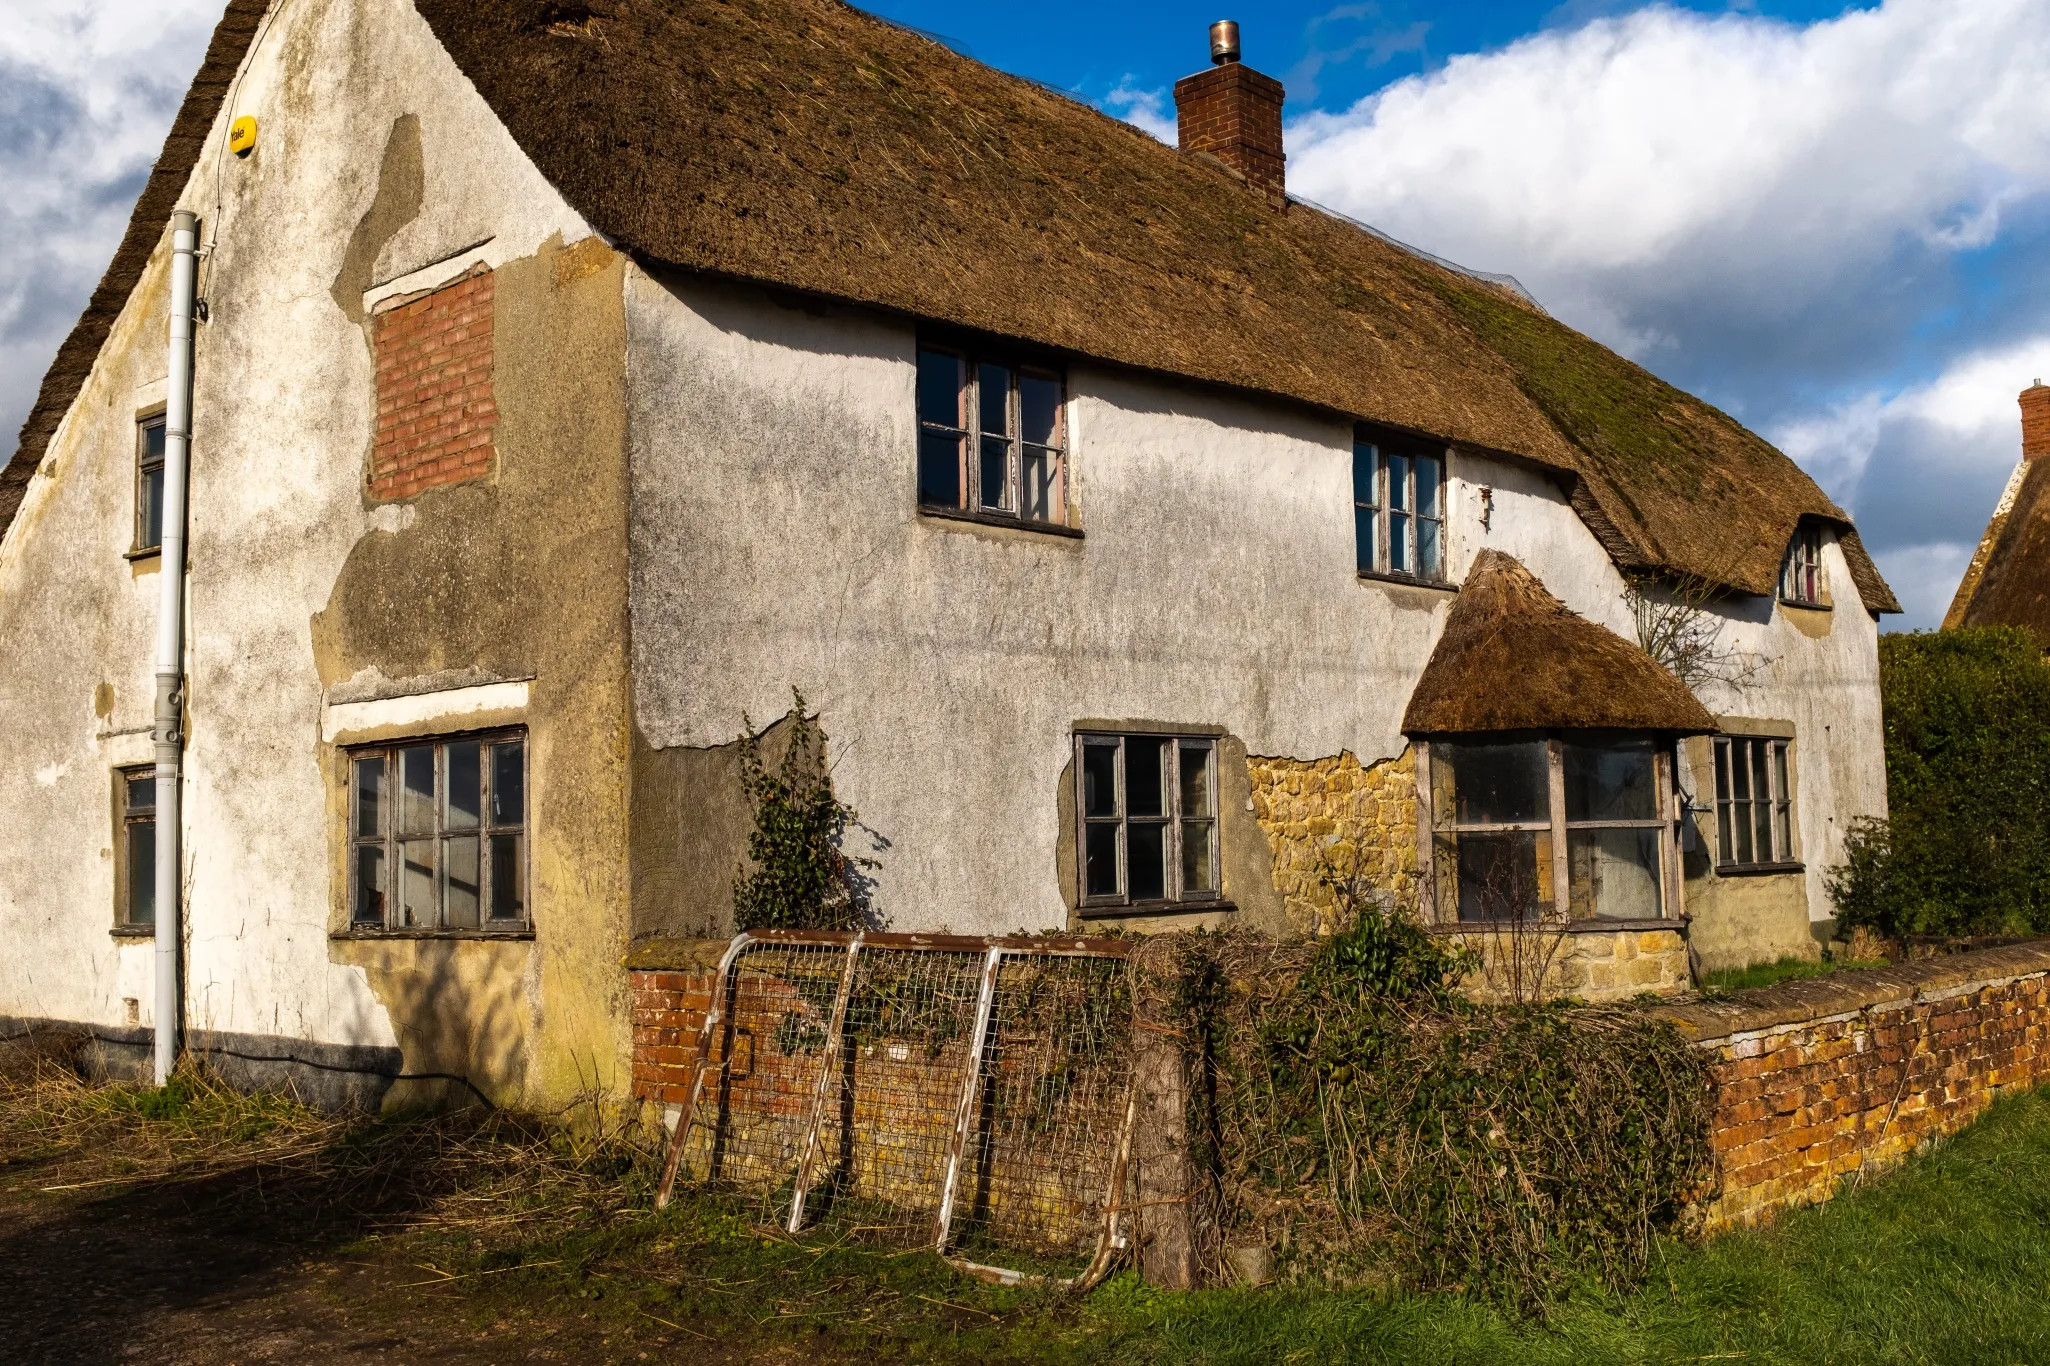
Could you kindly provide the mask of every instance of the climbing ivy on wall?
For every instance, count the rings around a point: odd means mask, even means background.
[[[1845,861],[1829,875],[1841,929],[1864,925],[1887,937],[2050,934],[2050,675],[2039,639],[2018,627],[1986,627],[1933,633],[1888,633],[1879,642],[1889,817],[1861,822],[1848,833]]]
[[[834,795],[823,735],[795,687],[782,764],[772,771],[763,758],[763,736],[746,716],[739,751],[742,787],[754,815],[747,846],[748,862],[737,871],[734,889],[735,929],[857,929],[868,923],[870,909],[862,872],[874,862],[844,852],[844,836],[858,814]]]

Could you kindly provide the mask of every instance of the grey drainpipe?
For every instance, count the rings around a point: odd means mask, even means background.
[[[155,745],[156,761],[154,1080],[159,1087],[167,1083],[178,1058],[182,1004],[180,956],[182,922],[180,781],[182,765],[183,676],[187,501],[193,362],[196,262],[200,224],[195,214],[181,209],[172,215],[171,307],[170,312],[159,614],[156,643]]]

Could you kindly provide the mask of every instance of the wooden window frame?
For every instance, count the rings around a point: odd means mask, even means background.
[[[345,801],[346,920],[349,934],[362,936],[427,937],[525,937],[531,934],[533,905],[531,744],[524,726],[412,737],[348,747],[342,751]],[[400,754],[424,748],[432,750],[434,791],[432,830],[403,831],[398,828],[403,776]],[[404,924],[402,845],[431,841],[434,852],[434,924]],[[473,827],[449,824],[448,754],[451,746],[479,745],[478,823]],[[451,875],[447,851],[453,842],[475,838],[478,846],[476,925],[449,924],[448,885]],[[494,750],[516,744],[519,748],[521,805],[514,821],[494,819]],[[501,870],[492,852],[495,838],[516,838],[514,872],[518,885],[518,915],[506,917],[491,912]],[[377,831],[365,832],[358,765],[382,759],[384,780]],[[363,884],[363,852],[373,848],[381,852],[383,887],[374,890],[382,902],[371,916]]]
[[[1514,734],[1450,737],[1417,742],[1418,866],[1427,919],[1436,924],[1482,927],[1515,923],[1506,919],[1460,920],[1458,904],[1440,905],[1437,839],[1443,834],[1534,833],[1547,837],[1551,870],[1549,913],[1540,914],[1542,923],[1572,928],[1615,929],[1636,926],[1674,926],[1684,922],[1679,826],[1682,813],[1675,775],[1677,770],[1670,736],[1658,732],[1644,733],[1651,740],[1656,815],[1646,818],[1567,819],[1564,757],[1568,743],[1587,743],[1585,733],[1545,731]],[[1547,815],[1542,821],[1484,822],[1439,821],[1435,806],[1434,767],[1447,759],[1443,750],[1459,743],[1499,743],[1519,740],[1545,744],[1547,780]],[[1572,915],[1571,833],[1578,830],[1641,829],[1657,831],[1660,915],[1654,919]]]
[[[1356,573],[1362,577],[1448,588],[1448,511],[1450,450],[1387,440],[1366,432],[1355,433],[1353,464],[1353,494]],[[1432,461],[1436,468],[1434,515],[1424,516],[1418,509],[1417,462]],[[1421,529],[1427,525],[1435,530],[1436,565],[1429,573],[1416,568],[1424,538]],[[1407,524],[1404,564],[1394,563],[1391,527],[1398,518]]]
[[[919,436],[917,507],[924,514],[1073,535],[1071,480],[1072,445],[1066,375],[1060,368],[1019,358],[1001,351],[929,341],[919,343],[916,365],[922,398],[927,355],[948,357],[956,365],[956,412],[953,426],[931,421],[921,407],[916,416]],[[1049,444],[1024,440],[1021,382],[1030,379],[1051,383],[1057,391]],[[956,446],[955,502],[928,500],[923,475],[925,446],[930,439],[952,441]],[[1031,452],[1043,453],[1053,463],[1045,515],[1027,515],[1025,466]],[[986,432],[983,393],[988,370],[1002,370],[1006,376],[1002,408],[1004,432]],[[1003,448],[1002,490],[996,503],[985,502],[984,452],[993,443]]]
[[[1079,913],[1085,917],[1204,910],[1229,909],[1223,886],[1222,805],[1219,788],[1219,749],[1216,736],[1163,731],[1081,730],[1074,734],[1075,864]],[[1164,825],[1164,897],[1135,901],[1130,895],[1129,862],[1129,828],[1133,820],[1127,808],[1126,754],[1130,740],[1159,741],[1164,748],[1163,813],[1159,818],[1141,817],[1146,824]],[[1085,753],[1089,747],[1115,747],[1115,815],[1092,816],[1087,799]],[[1092,895],[1089,889],[1089,833],[1092,826],[1117,828],[1117,893]],[[1188,827],[1207,824],[1212,888],[1189,890],[1184,885],[1183,844]],[[1209,812],[1190,814],[1183,809],[1182,758],[1185,749],[1205,752],[1208,775]]]
[[[154,763],[119,767],[113,770],[116,826],[119,833],[116,871],[114,933],[146,938],[155,934],[154,901],[155,888],[154,845],[157,810],[154,788],[155,768]],[[149,825],[152,833],[151,858],[144,874],[152,903],[150,920],[136,919],[136,899],[139,889],[133,844],[134,828],[140,825]],[[147,783],[151,787],[149,805],[145,811],[133,802],[136,784]]]
[[[134,509],[131,547],[127,558],[144,558],[161,554],[162,534],[164,452],[152,456],[149,451],[149,434],[154,431],[165,431],[167,422],[166,409],[158,409],[138,415],[135,425]],[[150,512],[149,477],[153,472],[158,476],[157,493],[158,534],[153,539],[146,534]]]
[[[1714,812],[1714,866],[1719,876],[1735,876],[1805,871],[1799,853],[1792,739],[1783,736],[1731,734],[1712,737],[1711,777]],[[1766,807],[1767,830],[1772,846],[1766,858],[1759,858],[1756,817],[1760,804]],[[1769,791],[1762,799],[1754,790],[1757,767],[1753,757],[1763,750]],[[1745,796],[1737,797],[1738,755],[1744,755]],[[1747,848],[1753,857],[1745,860],[1736,856]],[[1735,823],[1741,813],[1743,825]]]
[[[1830,606],[1826,570],[1823,560],[1823,529],[1819,524],[1809,523],[1798,526],[1789,544],[1781,575],[1780,598],[1783,604],[1812,609],[1825,609]]]

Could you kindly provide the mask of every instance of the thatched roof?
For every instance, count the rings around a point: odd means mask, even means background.
[[[1184,155],[1063,95],[997,71],[834,0],[415,0],[434,32],[537,167],[592,225],[642,261],[858,303],[1141,369],[1271,395],[1547,466],[1571,488],[1574,504],[1617,562],[1769,594],[1799,517],[1849,520],[1793,462],[1729,418],[1546,316],[1506,289],[1427,261],[1346,221],[1298,203],[1280,213],[1212,159]],[[1852,532],[1844,547],[1867,607],[1900,610]]]
[[[1711,715],[1673,675],[1634,644],[1567,609],[1518,559],[1490,548],[1478,554],[1435,649],[1410,698],[1402,729],[1410,735],[1424,735],[1546,729],[1623,729],[1705,734],[1718,729]]]
[[[2028,627],[2050,642],[2050,456],[2027,461],[2018,471],[2010,495],[1998,506],[1943,624],[1945,628],[1998,625]]]

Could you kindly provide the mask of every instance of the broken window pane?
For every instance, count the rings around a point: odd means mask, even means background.
[[[382,844],[355,846],[355,895],[352,918],[355,923],[382,925],[386,920],[385,849]]]
[[[1085,853],[1087,894],[1092,897],[1117,896],[1120,890],[1118,875],[1118,836],[1120,828],[1117,823],[1091,823],[1086,828],[1086,846]]]
[[[482,813],[481,790],[482,779],[480,742],[466,741],[447,745],[447,810],[445,829],[472,829],[479,824]]]
[[[1117,748],[1116,744],[1090,743],[1083,746],[1084,810],[1085,816],[1098,817],[1114,816],[1118,814],[1116,783]]]
[[[444,843],[444,925],[456,928],[478,928],[481,902],[479,838],[475,836],[448,839]]]
[[[491,918],[500,920],[524,918],[525,889],[524,884],[524,862],[521,849],[522,837],[516,834],[496,834],[490,837],[490,856]]]
[[[1166,896],[1166,823],[1136,822],[1130,823],[1128,838],[1128,874],[1131,900],[1136,901],[1161,900]]]
[[[1573,918],[1593,917],[1655,920],[1663,915],[1659,861],[1659,831],[1649,828],[1574,830],[1568,832],[1571,910]]]
[[[1163,773],[1166,741],[1157,737],[1130,737],[1125,740],[1125,810],[1131,817],[1157,817],[1166,815],[1164,777]]]
[[[524,823],[524,744],[518,740],[492,745],[491,798],[491,824],[496,825],[515,825]]]
[[[1568,741],[1564,746],[1563,761],[1567,820],[1571,821],[1656,819],[1658,814],[1653,743],[1648,737],[1595,744]]]
[[[399,750],[401,789],[398,834],[426,834],[435,831],[435,746],[423,745]]]

